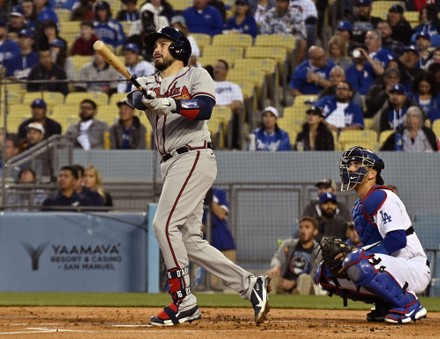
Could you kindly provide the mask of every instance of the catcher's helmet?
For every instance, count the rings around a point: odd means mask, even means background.
[[[170,54],[176,59],[183,61],[185,66],[187,65],[192,52],[190,43],[186,36],[182,32],[175,28],[171,27],[164,27],[156,32],[150,33],[146,35],[144,39],[144,43],[146,47],[146,51],[148,54],[152,54],[154,50],[155,43],[158,38],[163,37],[172,40],[172,42],[169,47]]]
[[[345,191],[352,190],[357,184],[361,183],[368,170],[367,167],[377,170],[376,183],[383,186],[384,182],[380,174],[381,170],[385,167],[383,160],[375,153],[369,150],[359,146],[355,146],[346,150],[345,150],[340,159],[340,175],[342,184],[341,187],[341,191]],[[360,165],[356,172],[349,172],[350,163],[354,161],[360,163]]]

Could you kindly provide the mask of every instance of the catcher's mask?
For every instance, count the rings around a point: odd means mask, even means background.
[[[384,163],[382,159],[377,156],[374,152],[359,146],[355,146],[346,150],[345,150],[340,159],[340,175],[342,184],[341,187],[341,191],[348,191],[353,189],[358,184],[362,182],[370,167],[377,171],[376,182],[379,185],[383,185],[384,181],[380,175],[381,170],[384,169]],[[352,162],[356,162],[359,166],[356,172],[349,172],[349,168]]]

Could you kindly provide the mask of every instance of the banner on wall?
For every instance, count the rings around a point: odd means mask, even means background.
[[[0,291],[36,291],[145,292],[147,287],[147,223],[146,214],[142,213],[126,214],[110,213],[92,214],[70,213],[0,213]]]

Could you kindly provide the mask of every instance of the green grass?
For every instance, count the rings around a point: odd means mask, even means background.
[[[162,307],[169,303],[170,299],[169,295],[165,293],[158,294],[136,293],[67,293],[45,292],[0,292],[0,306],[70,306],[93,307]],[[294,308],[317,309],[343,309],[342,299],[338,297],[314,296],[271,295],[270,300],[271,308]],[[198,303],[200,307],[249,307],[249,301],[244,300],[235,294],[211,294],[197,293]],[[420,298],[423,304],[430,312],[440,312],[440,298]],[[369,309],[370,305],[365,304],[361,302],[355,302],[348,300],[348,309]]]

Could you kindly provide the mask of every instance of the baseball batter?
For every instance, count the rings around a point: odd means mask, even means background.
[[[237,291],[243,298],[251,301],[255,312],[255,321],[258,325],[264,321],[269,310],[268,299],[269,278],[265,276],[258,277],[236,265],[202,238],[201,232],[204,197],[216,178],[217,168],[207,124],[215,103],[215,91],[214,82],[205,69],[187,67],[191,52],[191,46],[186,36],[175,28],[165,27],[156,32],[148,34],[144,41],[148,53],[152,53],[155,67],[158,72],[153,76],[141,77],[137,79],[147,91],[146,97],[140,91],[134,90],[128,94],[128,100],[136,108],[145,111],[154,131],[156,146],[162,157],[161,166],[163,186],[154,221],[154,230],[168,270],[169,285],[172,302],[157,315],[150,318],[151,325],[170,326],[192,321],[202,318],[196,298],[191,291],[188,265],[190,260],[204,268],[221,279],[230,287]]]
[[[323,261],[317,274],[316,281],[332,294],[351,299],[375,304],[375,308],[366,316],[368,321],[402,324],[418,320],[426,316],[427,312],[415,295],[424,291],[428,285],[430,277],[429,262],[412,225],[403,203],[398,196],[385,186],[380,173],[385,166],[383,161],[374,153],[364,148],[357,146],[346,150],[340,160],[340,173],[342,184],[341,190],[345,191],[354,189],[359,197],[352,210],[352,216],[356,230],[364,246],[363,248],[354,248],[333,237],[324,237],[321,243]]]

